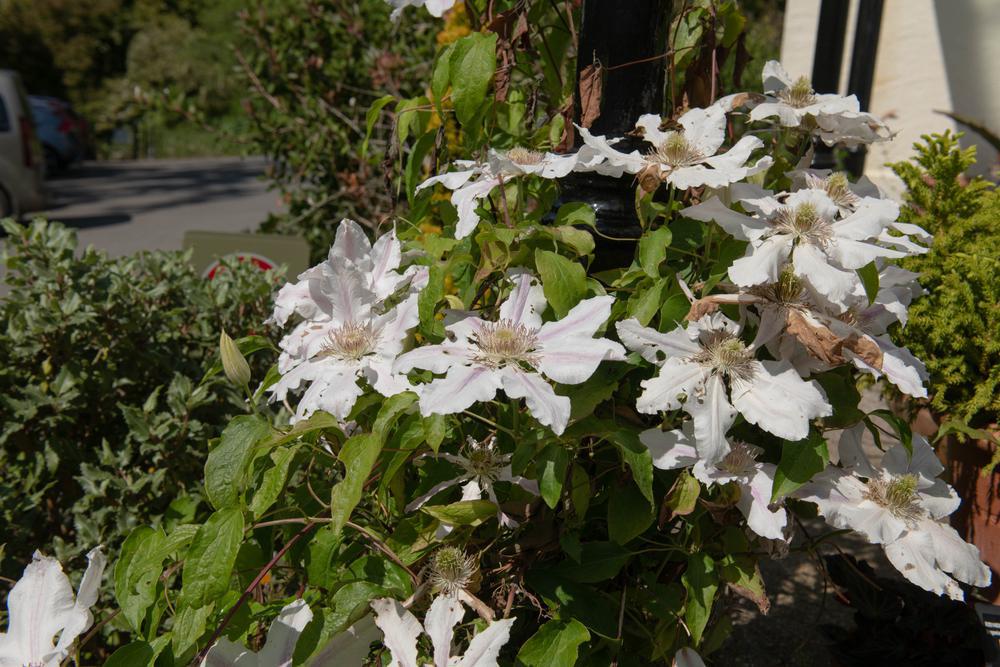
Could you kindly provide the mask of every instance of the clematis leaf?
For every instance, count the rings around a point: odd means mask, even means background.
[[[794,442],[782,441],[782,447],[781,458],[775,473],[772,494],[772,501],[790,493],[804,484],[824,469],[829,460],[827,444],[822,434],[812,430],[806,439]]]
[[[590,640],[590,633],[584,625],[575,619],[566,620],[552,620],[544,624],[521,648],[517,656],[518,660],[528,667],[571,667],[577,663],[579,646]]]
[[[535,255],[536,267],[541,278],[545,297],[558,318],[564,317],[586,294],[586,272],[581,264],[566,258],[554,252],[545,250],[536,250]]]
[[[231,508],[217,511],[200,527],[185,557],[182,575],[182,600],[186,608],[198,608],[214,602],[229,590],[229,581],[243,535],[244,521],[242,510]]]

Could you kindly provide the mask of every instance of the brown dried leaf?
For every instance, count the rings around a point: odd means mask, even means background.
[[[602,84],[602,66],[598,63],[594,63],[584,68],[580,74],[578,87],[581,103],[580,125],[585,128],[589,128],[601,114]]]
[[[712,313],[718,310],[720,304],[715,300],[710,297],[694,300],[685,318],[688,321],[696,321],[707,315]]]
[[[883,352],[873,340],[867,337],[853,338],[853,337],[844,341],[844,348],[849,350],[874,369],[881,371],[883,366],[884,356]]]
[[[656,191],[662,182],[661,171],[659,165],[648,165],[637,175],[637,179],[641,188],[646,195]]]
[[[882,370],[883,353],[874,341],[865,336],[852,335],[845,337],[839,337],[828,327],[818,322],[807,320],[803,314],[796,310],[789,309],[786,316],[786,331],[797,338],[812,356],[829,365],[839,365],[847,362],[843,352],[846,348],[876,370]]]

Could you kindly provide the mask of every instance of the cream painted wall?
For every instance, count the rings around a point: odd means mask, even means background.
[[[996,0],[885,0],[870,111],[882,117],[897,134],[893,142],[871,146],[865,172],[891,195],[900,194],[901,184],[884,164],[910,158],[912,145],[923,134],[963,128],[934,110],[950,110],[975,119],[1000,133],[1000,78],[996,75],[995,64],[1000,62],[1000,3]],[[811,74],[820,0],[787,0],[782,42],[782,62],[793,76]],[[967,129],[964,145],[976,144],[980,155],[979,172],[988,173],[997,160],[997,153],[989,144]],[[849,62],[854,21],[859,0],[852,0],[844,60]],[[846,61],[841,81],[845,87],[848,68]]]

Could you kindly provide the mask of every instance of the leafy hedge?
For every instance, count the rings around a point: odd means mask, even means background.
[[[6,282],[10,292],[0,304],[0,516],[12,576],[36,546],[63,555],[93,544],[117,545],[137,524],[168,515],[194,516],[199,503],[204,446],[241,407],[241,397],[218,379],[199,384],[206,367],[213,363],[220,329],[245,331],[263,326],[276,277],[249,266],[231,266],[210,283],[201,278],[181,252],[158,252],[114,259],[90,248],[79,252],[75,231],[39,219],[24,227],[6,220]]]

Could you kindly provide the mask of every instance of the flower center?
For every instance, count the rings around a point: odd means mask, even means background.
[[[438,550],[432,558],[430,565],[430,574],[429,579],[432,587],[449,595],[456,595],[470,585],[478,569],[474,559],[466,555],[462,550],[455,547],[446,546]]]
[[[651,152],[652,159],[665,165],[672,167],[688,165],[703,157],[688,141],[682,133],[674,131],[669,133],[664,141]]]
[[[779,277],[779,282],[750,288],[750,292],[781,306],[798,306],[802,304],[805,296],[804,282],[796,276],[790,267],[785,267]]]
[[[541,163],[544,157],[541,152],[535,151],[522,147],[513,147],[507,153],[507,157],[513,162],[520,165],[536,165]]]
[[[360,323],[348,322],[330,332],[321,352],[322,355],[335,357],[344,360],[352,360],[356,361],[373,352],[378,342],[379,336],[370,322]]]
[[[481,480],[492,482],[498,479],[500,470],[508,463],[509,456],[497,453],[494,448],[495,436],[490,436],[481,443],[470,437],[468,438],[465,457],[468,461],[467,470]]]
[[[718,374],[725,375],[731,379],[750,380],[754,374],[754,356],[740,339],[726,332],[711,332],[707,341],[702,342],[702,351],[695,357],[695,361],[714,370]]]
[[[507,319],[502,319],[496,322],[484,322],[473,335],[472,341],[479,351],[475,358],[479,362],[494,368],[510,363],[516,364],[522,362],[532,365],[537,361],[534,351],[537,344],[537,331]]]
[[[745,475],[753,470],[757,457],[763,450],[756,446],[740,441],[732,442],[731,450],[718,465],[719,469],[734,475]]]
[[[816,98],[810,82],[808,78],[803,76],[796,80],[791,87],[785,89],[779,92],[777,96],[781,101],[794,108],[802,108],[810,105],[814,103]]]
[[[773,227],[780,233],[791,235],[797,239],[823,247],[832,239],[832,232],[830,222],[820,215],[813,203],[805,202],[796,207],[786,206],[781,208],[776,212],[772,222]]]
[[[865,498],[886,509],[895,516],[909,525],[913,524],[923,516],[924,512],[919,502],[917,491],[917,476],[910,474],[897,477],[887,475],[869,480],[864,494]]]

